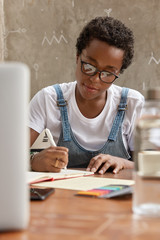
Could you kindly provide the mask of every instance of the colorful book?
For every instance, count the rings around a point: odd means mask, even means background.
[[[92,189],[85,191],[80,191],[75,195],[80,196],[96,197],[99,198],[110,198],[122,196],[128,194],[132,194],[133,190],[132,186],[126,185],[116,185],[112,184],[110,185],[104,186],[97,188]]]

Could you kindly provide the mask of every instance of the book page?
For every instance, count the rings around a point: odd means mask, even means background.
[[[101,178],[90,176],[88,177],[82,177],[69,179],[56,181],[39,183],[40,184],[33,184],[34,186],[38,186],[47,187],[64,189],[75,190],[87,190],[104,186],[106,185],[115,184],[133,185],[135,181],[131,180],[116,179],[108,178]]]

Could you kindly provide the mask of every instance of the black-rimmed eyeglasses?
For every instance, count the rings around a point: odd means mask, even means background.
[[[96,67],[89,63],[82,61],[81,57],[80,59],[81,63],[81,71],[85,74],[89,76],[93,76],[97,74],[98,72],[99,74],[99,76],[100,80],[106,83],[110,84],[114,82],[119,76],[116,75],[116,74],[106,71],[101,71],[96,68]]]

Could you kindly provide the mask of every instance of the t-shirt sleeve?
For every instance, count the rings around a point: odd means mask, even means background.
[[[29,107],[29,121],[28,126],[39,133],[41,133],[46,126],[46,115],[45,100],[44,91],[43,89],[37,93],[32,99],[30,102]]]

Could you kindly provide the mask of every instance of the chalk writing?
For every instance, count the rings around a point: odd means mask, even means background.
[[[153,56],[153,52],[151,52],[151,57],[148,63],[149,64],[151,64],[152,61],[156,63],[158,65],[160,63],[160,59],[158,60]]]
[[[61,34],[59,38],[56,37],[55,32],[53,32],[53,34],[50,40],[49,39],[47,36],[47,35],[46,31],[44,37],[42,41],[42,47],[45,43],[45,42],[49,45],[51,46],[54,40],[55,42],[56,40],[56,43],[60,44],[62,40],[63,41],[67,44],[68,42],[62,33],[64,32],[62,31],[61,30]]]

